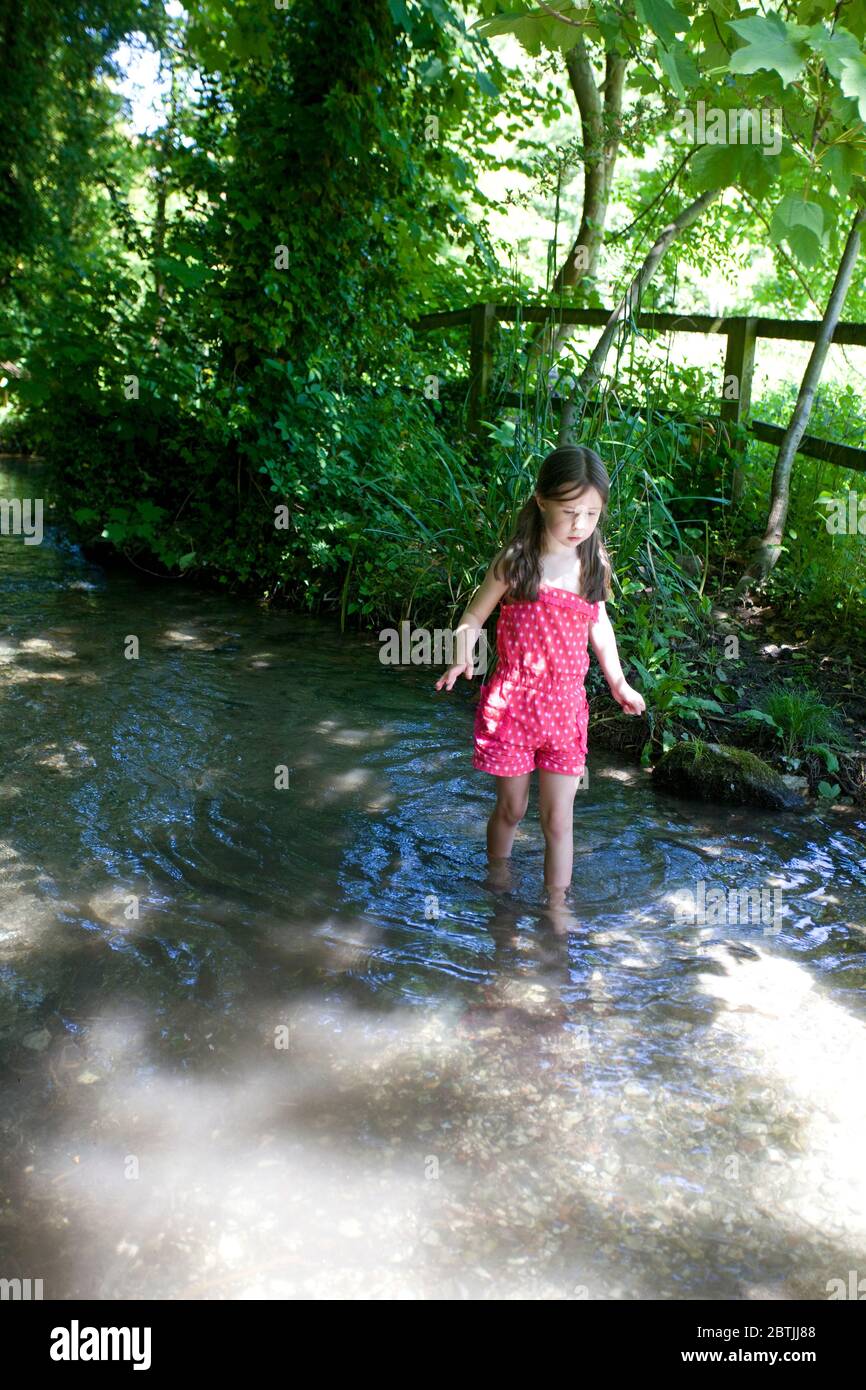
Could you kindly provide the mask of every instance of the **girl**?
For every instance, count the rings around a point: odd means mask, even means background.
[[[599,456],[587,447],[563,446],[552,451],[542,463],[534,493],[519,513],[515,533],[495,558],[456,628],[459,655],[466,655],[442,675],[434,688],[451,690],[459,673],[472,679],[474,646],[485,622],[501,598],[504,602],[497,626],[497,664],[492,678],[483,685],[475,718],[473,767],[496,776],[497,800],[487,828],[488,858],[499,860],[510,856],[516,829],[528,808],[530,771],[539,768],[539,813],[546,844],[544,869],[545,887],[563,892],[570,885],[573,862],[573,798],[585,768],[589,708],[582,682],[590,663],[586,644],[589,640],[615,699],[627,714],[643,714],[646,702],[625,680],[604,599],[610,596],[610,564],[600,530],[609,494],[609,477]]]

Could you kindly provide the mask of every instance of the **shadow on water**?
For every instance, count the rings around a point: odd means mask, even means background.
[[[42,546],[0,536],[0,731],[6,764],[0,795],[0,1046],[3,1052],[0,1277],[43,1278],[46,1298],[235,1297],[825,1298],[827,1282],[864,1263],[864,1000],[862,821],[841,809],[778,818],[691,805],[651,794],[645,772],[596,754],[575,811],[575,868],[570,924],[541,902],[543,844],[533,803],[517,837],[511,873],[490,877],[484,847],[493,780],[470,769],[471,690],[437,696],[430,670],[382,668],[376,639],[176,583],[101,572],[49,528]],[[677,918],[676,896],[704,884],[729,889],[780,886],[783,912],[770,931],[756,921],[702,926]],[[45,485],[21,463],[0,484],[6,498]]]

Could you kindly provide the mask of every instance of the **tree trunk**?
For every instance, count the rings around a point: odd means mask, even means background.
[[[151,245],[152,270],[155,290],[160,309],[150,343],[151,349],[160,346],[165,324],[167,302],[167,287],[159,262],[164,256],[167,225],[166,212],[170,180],[170,163],[173,148],[178,109],[176,69],[172,54],[170,57],[170,93],[169,116],[163,131],[156,159],[156,202]]]
[[[779,448],[771,485],[770,509],[764,538],[758,543],[756,554],[737,585],[735,592],[737,598],[755,582],[763,582],[779,558],[789,504],[790,482],[795,455],[808,423],[829,347],[846,299],[860,247],[860,227],[866,215],[866,207],[860,207],[855,214],[830,296],[802,382],[790,423]]]
[[[584,182],[582,215],[578,234],[555,278],[552,289],[552,297],[585,278],[594,277],[602,244],[613,173],[619,147],[619,128],[627,60],[614,52],[607,52],[603,105],[593,68],[581,35],[575,45],[564,57],[580,114],[584,154]],[[527,344],[528,361],[533,361],[549,350],[555,356],[562,344],[575,330],[573,325],[557,325],[547,320],[534,326]]]
[[[569,399],[563,408],[558,439],[559,445],[568,444],[575,408],[575,400],[578,395],[587,396],[598,381],[605,364],[619,321],[637,310],[644,290],[652,278],[664,254],[681,233],[693,224],[722,191],[719,187],[702,194],[678,214],[676,218],[663,229],[618,305],[613,311]]]

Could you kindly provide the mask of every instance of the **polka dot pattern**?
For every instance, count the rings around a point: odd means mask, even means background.
[[[540,768],[577,777],[585,770],[589,708],[583,682],[589,665],[588,630],[597,619],[599,606],[565,589],[549,586],[540,588],[536,601],[503,601],[497,629],[497,668],[490,682],[483,684],[475,717],[473,767],[497,776],[515,776]]]

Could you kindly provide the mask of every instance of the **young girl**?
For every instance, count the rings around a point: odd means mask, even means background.
[[[546,844],[544,871],[546,888],[563,891],[570,885],[573,862],[573,798],[585,768],[589,708],[582,682],[590,663],[586,644],[589,640],[615,699],[627,714],[638,715],[645,710],[644,698],[625,681],[604,599],[610,596],[610,565],[600,528],[609,494],[609,479],[600,457],[590,448],[566,446],[555,449],[543,461],[534,493],[520,512],[514,534],[495,558],[456,628],[461,658],[439,678],[434,688],[451,690],[459,673],[472,679],[474,647],[484,624],[500,599],[504,601],[497,628],[497,664],[492,678],[483,685],[475,718],[473,767],[496,776],[497,800],[487,830],[488,857],[493,861],[509,857],[517,826],[527,810],[531,770],[539,768],[539,813]]]

